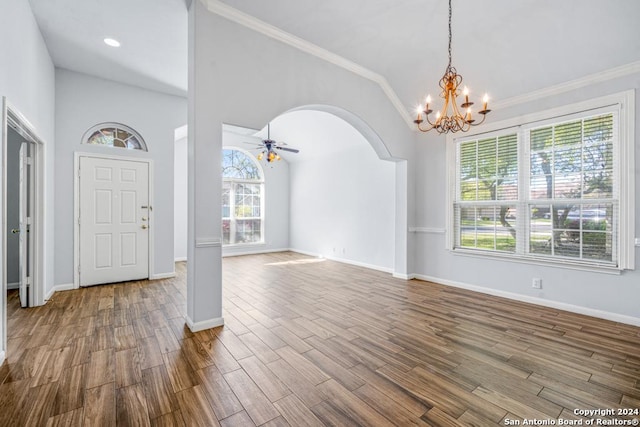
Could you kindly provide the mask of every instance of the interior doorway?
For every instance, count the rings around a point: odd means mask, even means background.
[[[4,354],[7,341],[7,292],[19,293],[20,306],[27,308],[44,304],[44,289],[43,285],[44,263],[44,145],[26,118],[3,98],[2,103],[2,289],[0,295],[0,339],[0,360]]]
[[[33,256],[34,252],[33,235],[31,231],[34,203],[34,181],[35,166],[33,156],[35,152],[35,143],[23,137],[14,129],[10,127],[7,131],[7,152],[6,188],[7,206],[6,216],[7,224],[7,249],[5,254],[7,269],[7,290],[17,289],[21,307],[25,308],[34,306],[33,293],[31,288],[33,273]]]

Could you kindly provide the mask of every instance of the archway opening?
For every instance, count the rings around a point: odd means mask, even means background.
[[[394,272],[395,244],[395,208],[396,176],[395,165],[381,140],[364,124],[356,128],[353,124],[355,116],[333,107],[313,106],[291,110],[280,115],[270,122],[272,140],[286,143],[288,147],[299,149],[299,153],[282,153],[282,157],[289,163],[289,248],[297,252],[328,258],[390,272]],[[361,132],[369,133],[369,139]]]

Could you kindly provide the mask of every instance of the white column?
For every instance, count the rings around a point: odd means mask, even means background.
[[[395,195],[395,211],[395,245],[394,268],[393,277],[408,279],[408,255],[407,251],[408,247],[408,187],[408,165],[406,160],[396,161],[396,171],[395,180],[396,184]]]
[[[221,171],[222,127],[220,116],[216,112],[215,80],[206,72],[208,68],[202,50],[206,43],[197,43],[207,37],[205,23],[200,24],[203,15],[208,13],[201,1],[194,1],[189,8],[189,62],[188,125],[188,246],[187,279],[187,308],[186,321],[192,332],[219,326],[224,323],[222,316],[221,217]]]

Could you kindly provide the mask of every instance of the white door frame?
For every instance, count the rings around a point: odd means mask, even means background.
[[[34,153],[32,152],[34,173],[33,192],[34,203],[32,211],[32,223],[30,228],[33,241],[32,278],[30,302],[33,306],[43,305],[45,301],[44,283],[45,263],[45,217],[44,213],[45,179],[45,151],[47,147],[29,121],[3,96],[2,101],[2,227],[0,231],[2,238],[2,251],[0,255],[2,259],[2,283],[0,297],[0,364],[4,358],[7,346],[7,303],[6,299],[7,287],[7,267],[6,262],[7,240],[7,148],[8,140],[7,132],[10,125],[17,130],[22,137],[31,142]]]
[[[148,217],[149,221],[148,246],[148,268],[149,278],[153,278],[154,266],[154,235],[155,227],[153,207],[154,181],[153,160],[151,159],[134,156],[109,155],[100,153],[74,152],[74,277],[73,288],[78,290],[80,283],[80,231],[79,226],[80,206],[79,202],[80,196],[79,190],[80,158],[84,157],[111,160],[132,161],[148,164],[149,182],[149,213]]]

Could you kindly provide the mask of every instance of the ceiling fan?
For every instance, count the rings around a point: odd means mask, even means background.
[[[300,151],[297,149],[285,147],[283,146],[288,144],[281,142],[276,142],[270,138],[270,124],[268,124],[268,134],[267,139],[261,140],[263,141],[254,148],[263,150],[257,155],[257,158],[260,162],[264,157],[270,163],[277,160],[281,160],[281,158],[277,151],[285,151],[294,153],[298,153]],[[253,143],[245,142],[247,144],[257,145]]]

